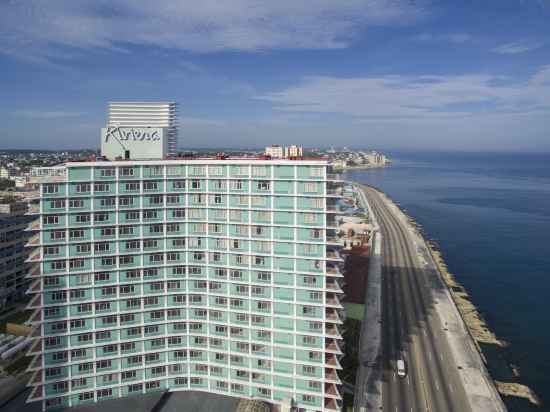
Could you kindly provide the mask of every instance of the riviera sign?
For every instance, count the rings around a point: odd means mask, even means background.
[[[119,141],[158,141],[162,138],[159,134],[158,130],[152,130],[148,128],[132,128],[112,127],[108,127],[105,132],[104,138],[104,142],[107,143],[111,137]]]

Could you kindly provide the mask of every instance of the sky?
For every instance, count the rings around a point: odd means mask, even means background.
[[[173,100],[179,103],[179,144],[180,148],[213,147],[257,148],[270,144],[299,144],[309,147],[347,146],[383,150],[550,151],[550,0],[463,0],[455,1],[391,0],[205,0],[197,1],[154,0],[3,0],[0,9],[0,149],[71,149],[99,147],[100,128],[106,124],[107,102],[113,100]]]

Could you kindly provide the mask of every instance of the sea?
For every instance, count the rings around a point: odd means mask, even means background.
[[[425,238],[436,241],[451,272],[470,294],[473,302],[498,338],[509,343],[507,348],[482,347],[493,379],[521,382],[532,388],[543,402],[542,408],[533,407],[526,401],[510,398],[503,398],[510,412],[550,412],[550,154],[525,154],[434,152],[425,153],[409,152],[386,152],[393,162],[386,168],[347,171],[344,175],[345,179],[372,185],[383,191],[422,227]],[[510,364],[519,369],[519,378],[514,378]]]

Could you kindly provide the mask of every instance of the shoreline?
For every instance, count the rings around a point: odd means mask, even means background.
[[[449,272],[448,267],[438,246],[433,240],[426,240],[425,234],[422,227],[402,209],[400,205],[381,190],[374,188],[383,195],[388,202],[401,212],[407,221],[409,226],[425,246],[456,308],[475,347],[485,366],[489,364],[480,345],[481,344],[493,345],[503,349],[511,344],[496,337],[496,333],[492,332],[474,304],[464,286],[458,282],[453,274]],[[501,396],[510,396],[525,399],[535,406],[541,406],[541,400],[532,389],[525,385],[518,382],[504,382],[493,379],[487,370],[487,374],[495,389]]]
[[[386,163],[388,164],[379,165],[375,165],[367,164],[363,165],[347,166],[343,168],[339,168],[335,169],[338,173],[343,173],[350,170],[363,170],[380,168],[384,168],[390,165],[392,163]]]

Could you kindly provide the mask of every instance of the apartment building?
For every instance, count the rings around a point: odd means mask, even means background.
[[[33,218],[27,215],[28,206],[27,202],[15,196],[0,198],[0,310],[4,310],[20,299],[24,297],[30,280],[26,278],[29,266],[26,262],[29,251],[25,246],[31,234],[30,232],[26,231],[27,227]]]
[[[301,411],[335,411],[341,409],[339,370],[342,312],[339,244],[336,235],[341,180],[331,172],[327,159],[199,158],[73,162],[34,174],[41,177],[39,219],[34,227],[38,232],[28,243],[35,248],[30,260],[38,265],[31,273],[33,341],[29,401],[42,401],[44,411],[155,391],[206,391],[238,397],[260,399],[276,405],[291,405]]]

